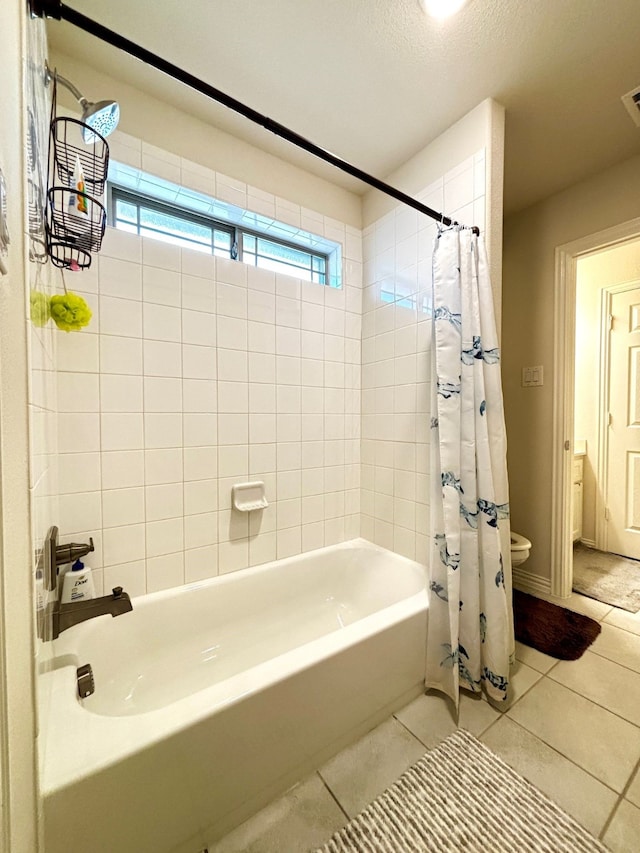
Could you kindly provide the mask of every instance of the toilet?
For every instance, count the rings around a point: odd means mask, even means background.
[[[531,542],[523,536],[511,531],[511,558],[512,566],[517,566],[523,564],[528,558],[531,547]]]

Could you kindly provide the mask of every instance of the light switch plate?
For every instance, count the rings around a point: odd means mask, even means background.
[[[543,365],[527,367],[522,367],[522,387],[528,387],[543,386]]]

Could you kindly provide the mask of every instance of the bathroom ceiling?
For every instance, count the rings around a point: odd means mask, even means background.
[[[168,0],[69,0],[68,4],[372,174],[384,178],[482,100],[491,96],[506,107],[505,212],[518,210],[640,151],[640,133],[619,99],[640,83],[640,1],[624,0],[471,0],[457,16],[443,22],[428,18],[417,0],[195,0],[179,3]],[[50,46],[191,112],[221,128],[361,193],[368,188],[218,105],[61,21],[48,24]]]

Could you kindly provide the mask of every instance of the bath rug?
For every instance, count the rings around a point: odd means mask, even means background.
[[[578,660],[601,632],[601,625],[591,618],[514,589],[513,597],[514,607],[514,627],[516,640],[539,651],[562,660]]]
[[[600,551],[581,545],[575,545],[573,555],[573,589],[577,592],[605,603],[610,604],[634,613],[640,610],[640,562],[614,554]]]
[[[515,772],[501,759],[466,731],[460,729],[426,754],[381,795],[331,838],[317,853],[407,853],[411,851],[493,853],[606,853],[606,848],[544,794]]]

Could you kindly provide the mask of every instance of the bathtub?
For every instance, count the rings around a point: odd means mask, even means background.
[[[47,715],[41,769],[46,853],[197,853],[422,691],[427,607],[424,567],[363,540],[355,540],[194,584],[136,598],[133,611],[115,618],[102,616],[67,630],[55,642],[51,670],[42,674],[53,698]],[[77,699],[76,667],[90,662],[95,676],[95,694],[83,700]]]

